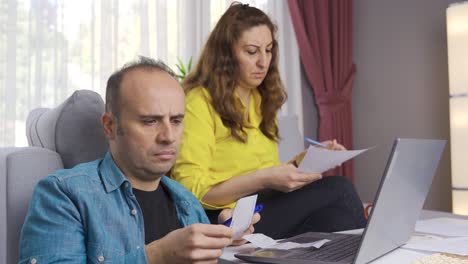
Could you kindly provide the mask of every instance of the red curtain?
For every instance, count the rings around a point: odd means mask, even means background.
[[[312,88],[319,114],[319,122],[318,137],[320,141],[331,139],[335,139],[347,148],[352,150],[352,118],[351,95],[356,67],[352,61],[353,39],[353,0],[288,0],[290,12],[298,43],[301,61],[307,78]],[[342,166],[325,174],[328,175],[344,175],[353,180],[353,163],[349,161]]]

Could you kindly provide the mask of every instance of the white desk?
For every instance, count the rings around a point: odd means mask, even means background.
[[[419,251],[403,249],[399,248],[379,258],[371,263],[374,264],[394,264],[396,263],[401,264],[410,263],[415,260],[419,258],[434,253]],[[234,258],[233,255],[238,252],[244,249],[249,248],[254,248],[249,244],[240,247],[236,247],[228,248],[223,254],[219,263],[246,263]],[[421,214],[420,219],[428,219],[440,217],[448,217],[464,219],[468,219],[468,217],[464,216],[456,215],[444,212],[431,211],[427,210],[423,210]]]
[[[372,262],[372,264],[378,264],[409,263],[421,257],[428,255],[435,254],[432,252],[426,252],[413,250],[403,249],[399,248],[387,254]],[[420,219],[428,219],[442,217],[458,218],[463,219],[468,219],[468,217],[464,216],[456,215],[444,212],[431,211],[427,210],[423,210],[420,216]]]

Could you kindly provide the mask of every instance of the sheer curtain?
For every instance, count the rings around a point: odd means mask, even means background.
[[[77,89],[88,89],[96,91],[104,97],[107,78],[113,71],[138,55],[143,55],[161,59],[174,69],[178,58],[185,64],[192,57],[195,62],[210,31],[216,22],[232,1],[220,0],[101,0],[97,1],[89,0],[72,1],[60,0],[4,0],[0,5],[0,58],[0,146],[26,146],[25,120],[30,110],[39,107],[55,107]],[[299,55],[286,1],[251,0],[242,2],[258,7],[268,13],[278,26],[280,53],[280,68],[285,85],[288,90],[289,100],[279,115],[298,115],[300,121],[299,128],[302,132],[302,114]]]

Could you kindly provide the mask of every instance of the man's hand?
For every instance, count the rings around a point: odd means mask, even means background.
[[[164,237],[145,246],[145,253],[150,264],[157,263],[217,263],[217,258],[221,256],[223,248],[231,244],[231,239],[233,235],[231,228],[221,225],[197,224],[193,225],[173,231],[168,234]]]
[[[223,209],[218,216],[218,223],[222,223],[232,217],[234,210],[232,209]],[[254,231],[254,226],[252,226],[258,222],[259,222],[261,217],[259,213],[255,213],[252,218],[251,224],[247,230],[245,230],[241,237],[248,234],[252,234]],[[241,240],[236,240],[232,241],[231,246],[236,246],[244,244],[248,241],[244,239],[239,239]]]

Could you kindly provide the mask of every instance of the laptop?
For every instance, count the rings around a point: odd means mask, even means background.
[[[396,139],[393,145],[391,153],[375,199],[373,208],[366,227],[361,235],[310,232],[280,241],[282,242],[291,241],[301,243],[306,243],[324,239],[332,240],[319,248],[299,248],[287,250],[269,249],[253,249],[234,255],[238,258],[249,262],[266,263],[315,263],[319,264],[348,263],[358,264],[367,263],[394,250],[407,242],[413,232],[415,224],[418,219],[433,178],[446,143],[446,140],[416,139]]]

